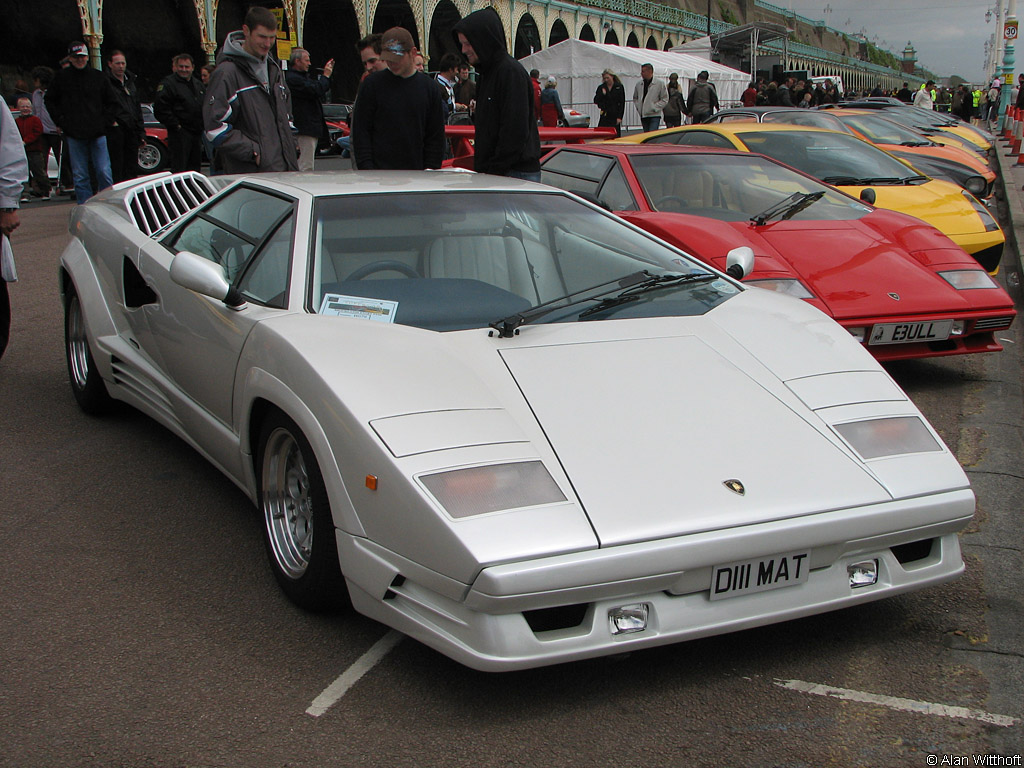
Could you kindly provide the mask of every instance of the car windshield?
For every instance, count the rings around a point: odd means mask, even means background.
[[[921,178],[916,171],[868,143],[849,135],[832,132],[789,131],[743,133],[740,138],[751,151],[764,154],[831,184],[858,186],[889,183],[898,184],[911,182]]]
[[[728,221],[747,221],[791,196],[824,193],[815,202],[792,216],[793,220],[856,220],[871,212],[870,208],[844,194],[764,158],[751,155],[671,154],[660,153],[631,157],[631,164],[653,208],[658,211],[685,213]]]
[[[542,322],[573,322],[591,305],[570,301],[569,295],[645,270],[654,275],[707,274],[708,268],[604,212],[562,194],[500,192],[448,194],[410,193],[338,196],[318,199],[315,211],[315,238],[308,310],[319,314],[377,320],[439,331],[485,328],[498,318],[517,315],[546,302],[564,303],[564,308],[547,313]],[[741,290],[722,277],[690,282],[679,281],[602,315],[599,319],[703,314]]]

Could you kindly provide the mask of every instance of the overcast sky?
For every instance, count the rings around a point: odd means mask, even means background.
[[[824,20],[828,26],[848,34],[855,34],[863,30],[872,43],[901,57],[904,48],[909,40],[916,50],[918,64],[939,76],[959,75],[970,82],[981,83],[985,75],[985,43],[996,31],[995,9],[998,0],[774,0],[776,5],[793,10],[797,14],[815,20]],[[1018,42],[1015,47],[1015,71],[1024,72],[1024,44]],[[1024,13],[1024,0],[1017,0],[1017,15]],[[986,22],[985,13],[992,8],[992,21]],[[1008,7],[1010,0],[1004,0],[1004,5]]]

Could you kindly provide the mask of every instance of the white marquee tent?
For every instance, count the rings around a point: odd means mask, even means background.
[[[699,72],[706,69],[710,74],[709,81],[714,84],[723,107],[730,102],[738,104],[742,93],[750,81],[749,74],[691,54],[634,48],[569,39],[519,60],[527,70],[539,69],[542,83],[546,77],[553,76],[559,81],[557,86],[563,106],[572,104],[584,112],[583,106],[591,103],[604,69],[610,68],[617,73],[626,90],[626,113],[623,125],[634,126],[639,125],[639,120],[632,102],[634,87],[640,80],[640,69],[643,63],[653,64],[655,77],[667,82],[669,75],[674,72],[679,75],[682,92],[686,95]]]

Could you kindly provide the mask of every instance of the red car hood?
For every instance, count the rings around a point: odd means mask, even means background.
[[[876,210],[858,221],[780,221],[757,227],[748,221],[727,222],[673,213],[621,213],[624,218],[724,271],[727,251],[740,246],[751,246],[756,256],[754,273],[746,280],[798,277],[817,299],[810,302],[840,321],[881,316],[944,313],[1006,305],[1005,297],[1000,290],[955,291],[932,267],[977,269],[976,261],[935,229],[912,218]]]

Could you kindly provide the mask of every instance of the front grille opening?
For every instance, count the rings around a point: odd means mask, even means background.
[[[931,351],[940,352],[953,351],[957,349],[957,342],[953,340],[946,340],[944,341],[928,342],[928,346]]]
[[[931,554],[935,539],[927,539],[891,547],[891,551],[901,565],[903,565],[928,558]]]
[[[531,629],[535,633],[578,627],[584,622],[590,604],[574,604],[563,606],[525,611],[523,615]]]
[[[1000,243],[972,254],[975,260],[988,272],[993,272],[1000,264],[1003,251],[1004,245]]]

